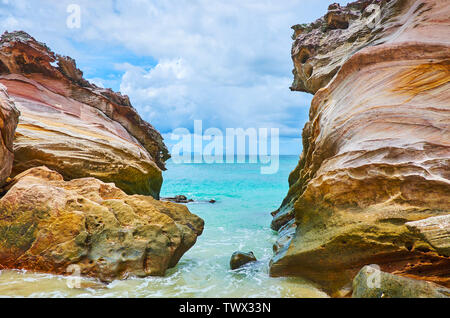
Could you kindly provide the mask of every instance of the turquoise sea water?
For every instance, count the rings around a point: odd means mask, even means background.
[[[298,278],[271,278],[268,274],[268,264],[272,254],[272,246],[276,239],[276,233],[270,229],[271,211],[277,209],[288,190],[288,176],[298,162],[298,156],[281,156],[279,173],[268,175],[260,174],[260,164],[175,164],[169,160],[167,166],[168,170],[164,173],[164,183],[160,196],[167,197],[182,194],[198,202],[187,204],[190,210],[204,219],[206,228],[195,245],[186,253],[175,268],[169,270],[165,277],[138,278],[113,282],[107,288],[98,290],[88,289],[71,289],[66,286],[66,277],[17,271],[0,271],[0,296],[105,297],[321,297],[325,295],[310,284]],[[229,261],[232,253],[237,250],[252,251],[260,262],[243,270],[233,271],[229,270]],[[215,204],[204,202],[211,199],[217,200]]]

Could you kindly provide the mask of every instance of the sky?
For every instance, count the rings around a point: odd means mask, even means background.
[[[99,86],[113,89],[129,96],[132,103],[141,116],[161,132],[170,149],[171,144],[170,135],[175,128],[183,127],[193,131],[194,120],[202,120],[204,129],[214,127],[224,131],[228,128],[280,128],[280,154],[301,154],[301,131],[307,119],[312,95],[288,90],[293,78],[290,52],[292,41],[292,25],[312,22],[326,13],[328,5],[334,1],[345,5],[347,1],[325,0],[102,0],[97,1],[55,0],[0,0],[0,32],[23,30],[50,47],[54,52],[74,58],[87,79]],[[80,7],[80,27],[66,24],[72,13],[72,3]]]

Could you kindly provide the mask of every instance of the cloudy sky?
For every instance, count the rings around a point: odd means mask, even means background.
[[[290,56],[292,24],[311,22],[326,13],[328,5],[336,0],[103,0],[96,1],[56,0],[0,0],[0,31],[24,30],[40,41],[44,42],[55,52],[75,58],[79,67],[90,81],[100,86],[112,88],[128,95],[140,114],[162,133],[170,147],[170,132],[177,127],[185,127],[192,130],[194,119],[203,120],[203,127],[232,128],[266,127],[280,129],[281,154],[299,154],[301,150],[301,129],[306,121],[311,95],[288,90],[292,80],[292,62]],[[81,24],[79,28],[67,27],[68,9],[72,3],[81,7]]]

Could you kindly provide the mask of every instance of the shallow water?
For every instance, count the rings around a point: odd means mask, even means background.
[[[270,212],[278,207],[288,189],[287,179],[298,160],[298,156],[285,156],[280,158],[280,171],[273,175],[261,175],[259,164],[175,164],[168,161],[168,169],[164,174],[164,183],[161,196],[170,196],[182,194],[197,201],[215,199],[218,203],[188,203],[189,209],[205,220],[205,231],[194,246],[183,257],[176,267],[168,271],[165,277],[133,278],[122,281],[115,281],[103,289],[72,289],[67,286],[67,278],[48,274],[39,274],[21,271],[0,271],[0,296],[29,297],[326,297],[326,295],[304,280],[297,278],[271,278],[268,274],[268,265],[276,235],[269,227],[271,219]],[[236,250],[253,251],[260,262],[242,270],[234,271],[229,270],[230,255]]]

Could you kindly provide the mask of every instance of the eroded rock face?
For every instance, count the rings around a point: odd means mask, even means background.
[[[123,96],[108,89],[99,88],[83,79],[83,73],[77,68],[74,60],[69,57],[56,55],[44,44],[39,42],[24,32],[4,33],[0,40],[0,83],[7,87],[10,96],[14,98],[21,115],[14,143],[15,160],[13,171],[13,176],[33,167],[44,165],[60,173],[67,179],[86,177],[95,177],[106,182],[113,182],[128,194],[145,194],[158,198],[162,180],[161,170],[164,169],[164,161],[169,158],[167,149],[160,134],[149,124],[142,119],[131,105],[127,96]]]
[[[18,121],[19,113],[15,106],[14,102],[8,95],[6,87],[0,84],[0,187],[4,185],[5,180],[10,176],[14,157],[13,148],[13,140]]]
[[[87,178],[64,181],[60,174],[45,167],[38,167],[27,170],[15,177],[6,195],[0,199],[0,268],[12,268],[25,269],[62,274],[72,274],[73,270],[69,265],[78,265],[82,275],[96,277],[104,281],[131,276],[164,275],[166,269],[175,266],[179,259],[196,241],[203,229],[203,220],[193,214],[183,205],[158,201],[149,196],[135,195],[130,196],[110,183],[104,183],[94,178]]]
[[[315,281],[331,291],[337,290],[350,282],[362,266],[369,264],[379,264],[383,270],[414,278],[430,280],[448,286],[450,282],[450,260],[448,256],[448,223],[438,218],[450,214],[450,40],[447,35],[449,31],[450,6],[439,0],[415,1],[373,1],[356,1],[346,7],[330,6],[332,13],[308,26],[297,26],[292,52],[295,78],[291,89],[315,93],[310,110],[310,119],[303,129],[303,151],[298,166],[289,177],[290,189],[279,210],[275,211],[272,227],[277,230],[295,217],[295,223],[283,228],[271,266],[271,275],[300,275]],[[442,225],[444,230],[433,230],[414,222],[430,218]],[[374,12],[378,12],[379,19],[368,19]]]
[[[249,263],[256,262],[257,260],[253,252],[247,252],[249,253],[237,251],[232,254],[230,261],[230,268],[233,270],[240,268]]]

